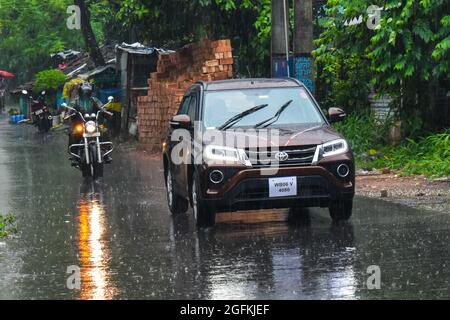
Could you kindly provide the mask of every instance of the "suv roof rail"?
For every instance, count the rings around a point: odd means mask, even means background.
[[[295,85],[302,87],[306,86],[300,81],[294,78],[289,78],[250,78],[232,79],[212,81],[207,81],[201,80],[196,82],[191,86],[199,85],[203,87],[203,89],[208,90],[208,87],[211,86],[217,87],[219,91],[222,84],[224,90],[229,89],[234,86],[232,84],[241,83],[249,83],[255,84],[260,83],[262,87],[271,87],[270,84],[272,82],[275,84],[274,87],[281,87],[285,86],[287,87]]]

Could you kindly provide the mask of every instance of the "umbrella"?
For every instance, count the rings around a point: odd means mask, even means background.
[[[0,77],[7,78],[14,78],[15,76],[15,75],[9,72],[2,70],[0,70]]]

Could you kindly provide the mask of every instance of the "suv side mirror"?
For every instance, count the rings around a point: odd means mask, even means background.
[[[330,108],[328,112],[329,116],[329,119],[330,123],[336,123],[345,120],[346,116],[347,116],[345,112],[342,109],[338,108]]]
[[[170,126],[174,129],[182,128],[187,129],[191,124],[191,120],[189,116],[187,115],[175,115],[170,122]]]

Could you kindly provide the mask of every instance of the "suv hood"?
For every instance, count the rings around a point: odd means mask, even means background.
[[[276,147],[309,146],[314,145],[319,145],[334,140],[343,138],[340,134],[329,126],[325,125],[316,126],[312,125],[303,125],[299,126],[279,129],[280,128],[266,129],[230,129],[226,131],[219,131],[212,129],[207,129],[205,133],[208,135],[215,135],[220,134],[223,138],[223,143],[218,143],[218,140],[213,140],[211,144],[207,141],[203,141],[205,145],[213,144],[218,145],[224,145],[235,148]],[[278,142],[277,139],[270,139],[270,130],[278,130],[279,135]],[[250,145],[250,141],[258,141],[256,146],[254,145]],[[241,145],[245,142],[245,146]]]

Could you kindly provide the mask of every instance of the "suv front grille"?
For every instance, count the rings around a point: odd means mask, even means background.
[[[264,149],[266,150],[247,149],[246,153],[251,162],[253,167],[260,168],[275,166],[283,167],[294,166],[308,166],[312,165],[312,164],[317,147],[318,146],[315,145],[311,146],[280,147],[276,150]],[[288,155],[288,160],[277,160],[277,156],[280,152]]]

